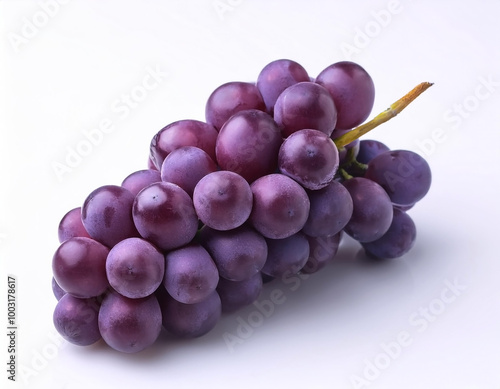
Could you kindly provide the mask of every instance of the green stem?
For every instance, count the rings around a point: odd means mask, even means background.
[[[343,135],[335,139],[334,142],[339,150],[346,145],[357,139],[381,124],[391,119],[397,115],[422,93],[434,84],[433,83],[427,82],[422,82],[401,98],[394,103],[386,110],[376,116],[368,122],[357,127]]]

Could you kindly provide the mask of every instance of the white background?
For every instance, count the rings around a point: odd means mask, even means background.
[[[6,311],[6,273],[18,278],[18,382],[7,387],[58,388],[162,387],[166,388],[223,387],[248,388],[500,388],[500,263],[498,259],[500,103],[499,1],[252,1],[248,0],[150,1],[5,1],[0,2],[1,39],[0,166],[0,234],[2,309]],[[400,115],[368,136],[383,141],[392,148],[410,149],[426,156],[434,174],[430,194],[410,212],[419,230],[415,248],[403,258],[372,266],[363,261],[358,245],[346,239],[335,263],[314,276],[288,284],[272,284],[265,288],[259,301],[267,300],[273,288],[281,290],[285,299],[231,350],[222,335],[242,333],[241,323],[260,316],[255,306],[225,317],[211,333],[192,341],[171,341],[163,337],[152,349],[136,355],[122,355],[100,344],[84,349],[63,342],[53,329],[52,312],[56,302],[50,287],[52,254],[57,247],[57,225],[64,212],[81,204],[88,193],[103,184],[118,184],[131,172],[145,168],[152,136],[169,122],[187,118],[204,120],[204,102],[215,87],[230,80],[254,81],[263,65],[277,58],[290,58],[302,64],[314,78],[328,64],[347,59],[360,63],[372,76],[376,87],[375,115],[423,80],[436,83]],[[104,121],[112,126],[80,160],[75,160],[65,173],[57,175],[53,166],[67,163],[68,155],[86,140],[85,133],[97,128]],[[157,72],[157,80],[143,96],[137,91],[151,68]],[[6,380],[7,345],[2,346],[2,388]],[[127,108],[124,96],[133,90],[140,99]]]

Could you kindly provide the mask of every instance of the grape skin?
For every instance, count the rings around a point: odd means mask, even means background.
[[[239,309],[249,305],[256,301],[262,291],[263,281],[260,271],[249,278],[244,280],[238,281],[227,280],[227,279],[220,277],[217,288],[222,304],[222,312],[228,313],[237,311]]]
[[[200,245],[196,243],[191,244],[171,251],[166,254],[166,264],[163,284],[165,288],[171,296],[181,303],[190,304],[201,302],[211,294],[216,288],[219,278],[219,274],[216,266],[208,252]]]
[[[310,202],[305,189],[296,182],[285,175],[275,173],[259,178],[251,184],[254,201],[252,211],[250,215],[249,221],[253,227],[265,237],[272,239],[282,239],[290,236],[296,233],[302,229],[307,220],[310,208]]]
[[[148,169],[144,169],[132,173],[125,178],[122,182],[121,186],[131,192],[135,196],[143,189],[148,186],[156,182],[161,182],[161,176],[159,170]]]
[[[332,262],[338,250],[340,244],[341,232],[338,233],[330,236],[320,236],[316,237],[306,236],[309,244],[310,252],[308,260],[301,270],[301,272],[308,274],[313,274],[324,268],[328,263]]]
[[[375,140],[366,139],[359,142],[359,150],[357,156],[357,161],[364,164],[368,164],[373,158],[382,153],[391,149],[383,143],[379,141]]]
[[[51,283],[53,293],[56,298],[58,301],[60,300],[62,296],[66,294],[66,291],[65,291],[61,288],[53,276],[52,278],[52,285]]]
[[[262,270],[263,273],[276,278],[285,277],[295,274],[302,269],[309,259],[310,249],[308,241],[305,234],[300,232],[283,239],[265,239],[268,246],[268,258]]]
[[[381,186],[374,182],[365,178],[359,177],[354,177],[344,182],[343,184],[349,192],[353,201],[353,213],[351,218],[343,230],[349,235],[360,242],[367,242],[376,240],[386,233],[389,228],[392,221],[393,213],[393,207],[389,196]]]
[[[98,321],[99,330],[104,341],[112,348],[118,351],[126,353],[134,353],[142,351],[153,344],[159,336],[162,325],[162,316],[159,304],[154,294],[147,297],[138,299],[131,299],[123,296],[113,291],[105,296],[99,310]]]
[[[81,215],[81,207],[77,207],[69,211],[64,215],[59,224],[58,229],[58,238],[60,243],[61,243],[70,238],[75,237],[86,237],[90,238],[90,236],[86,230],[82,222]]]

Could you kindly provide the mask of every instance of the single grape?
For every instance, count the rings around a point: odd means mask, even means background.
[[[389,259],[401,257],[409,251],[414,245],[416,237],[416,228],[415,224],[409,215],[405,212],[395,207],[394,212],[393,220],[389,229],[383,236],[376,240],[371,242],[362,243],[362,245],[368,255],[373,257]]]
[[[249,220],[251,225],[266,238],[275,239],[282,239],[290,236],[296,233],[302,229],[307,220],[310,208],[310,202],[305,189],[292,179],[282,174],[273,173],[262,177],[253,182],[251,186],[254,201],[252,210]]]
[[[425,159],[416,153],[408,150],[394,150],[384,152],[372,159],[368,165],[365,177],[377,183],[383,187],[388,194],[392,202],[397,205],[406,206],[414,204],[425,196],[430,189],[431,181],[431,171],[429,166]]]
[[[198,239],[202,245],[209,253],[217,266],[220,276],[228,280],[235,281],[241,281],[250,278],[259,272],[264,265],[267,257],[267,245],[263,236],[247,225],[227,231],[219,231],[206,226],[201,229]]]
[[[326,88],[330,93],[337,109],[337,118],[336,129],[352,129],[365,121],[368,117],[373,107],[375,94],[375,90],[373,80],[363,67],[357,64],[349,61],[342,61],[331,65],[324,69],[317,77],[315,82]]]
[[[95,343],[102,338],[98,326],[98,318],[99,306],[94,298],[78,298],[66,293],[59,300],[55,308],[53,315],[53,322],[56,329],[61,336],[70,343],[81,346],[87,346]]]
[[[302,230],[306,234],[313,237],[331,236],[340,232],[347,224],[352,216],[353,208],[353,201],[347,189],[340,183],[336,181],[332,181],[329,185],[319,190],[313,191],[308,191],[308,195],[310,202],[310,209],[308,218]]]
[[[338,250],[340,244],[341,232],[337,233],[338,234],[327,236],[320,236],[316,237],[306,236],[309,243],[310,251],[308,260],[301,270],[303,273],[310,274],[314,273],[324,268],[328,263],[332,262]]]
[[[53,276],[52,279],[52,289],[53,293],[57,300],[60,300],[62,296],[66,294],[66,291],[63,290],[57,282]]]
[[[139,238],[129,238],[120,242],[111,249],[107,257],[106,266],[106,273],[110,284],[117,292],[126,297],[133,298],[139,298],[146,297],[152,294],[163,281],[165,265],[165,257],[158,249],[146,240]]]
[[[216,88],[208,98],[205,109],[205,116],[207,123],[211,124],[219,131],[226,121],[234,114],[243,110],[254,109],[262,111],[266,109],[264,101],[258,89],[255,84],[246,82],[228,82]]]
[[[237,113],[228,120],[221,129],[218,136],[216,146],[216,154],[218,163],[222,169],[232,171],[238,173],[250,183],[262,176],[275,172],[277,168],[278,157],[278,153],[282,140],[280,132],[272,117],[267,113],[257,110],[245,110]]]
[[[237,311],[239,309],[249,305],[256,301],[262,291],[263,283],[263,279],[260,272],[244,280],[238,281],[233,281],[220,277],[217,288],[222,304],[222,312],[228,313]]]
[[[187,304],[192,304],[200,302],[208,297],[216,288],[219,278],[217,268],[209,253],[199,244],[194,243],[171,251],[166,254],[166,265],[163,285],[170,295],[178,301]]]
[[[306,129],[314,129],[322,132],[329,136],[331,135],[335,127],[337,119],[337,111],[333,100],[328,90],[316,83],[310,82],[300,82],[289,87],[282,92],[276,101],[274,108],[274,119],[281,131],[283,137],[287,137],[298,130]]]
[[[307,262],[310,254],[310,249],[308,241],[305,234],[300,232],[283,239],[265,239],[268,246],[268,257],[266,263],[262,269],[262,273],[278,278],[283,276],[284,278],[297,273],[302,269]]]
[[[204,335],[213,329],[219,320],[221,315],[221,300],[217,292],[213,291],[208,297],[201,301],[196,303],[190,304],[181,303],[173,298],[161,286],[162,294],[162,298],[159,298],[160,306],[162,311],[163,323],[164,328],[170,333],[179,338],[196,338]]]
[[[215,162],[215,145],[217,137],[217,130],[211,125],[201,121],[188,119],[173,122],[163,128],[152,138],[150,146],[150,157],[157,169],[160,170],[163,162],[166,157],[170,152],[183,146],[194,146],[204,150]]]
[[[126,238],[139,236],[137,230],[132,219],[132,205],[134,201],[134,195],[126,189],[122,187],[113,185],[105,185],[96,189],[86,198],[82,207],[82,221],[85,228],[91,237],[111,248],[117,243]]]
[[[131,192],[135,196],[143,189],[148,186],[156,182],[161,182],[161,176],[159,170],[147,169],[143,170],[135,171],[126,177],[122,182],[121,186]]]
[[[123,296],[114,291],[105,296],[99,311],[98,320],[99,329],[103,339],[109,346],[118,351],[126,353],[134,353],[142,351],[153,344],[157,339],[161,331],[162,323],[162,316],[159,304],[154,294],[147,297],[138,299],[131,299]]]
[[[388,195],[382,187],[373,181],[360,177],[354,177],[344,182],[343,184],[349,192],[353,201],[353,211],[351,219],[344,228],[345,232],[359,242],[369,242],[378,239],[386,233],[391,224],[393,216],[393,209],[391,201]]]
[[[242,225],[249,217],[252,207],[253,196],[249,184],[243,177],[236,173],[229,171],[217,171],[206,175],[199,181],[194,190],[193,195],[193,201],[196,212],[201,221],[206,225],[214,229],[221,230],[228,230],[236,228]]]
[[[148,157],[147,166],[147,170],[154,170],[158,171],[158,169],[155,164],[150,154]]]
[[[82,222],[81,213],[81,207],[77,207],[69,211],[64,215],[59,224],[58,229],[58,238],[60,243],[70,238],[75,237],[90,237]]]
[[[132,207],[133,219],[141,236],[162,250],[170,250],[184,245],[190,242],[196,234],[198,227],[198,218],[195,212],[192,200],[187,193],[176,184],[164,182],[159,182],[151,185],[142,190],[136,197]]]
[[[382,153],[391,149],[382,142],[375,140],[366,139],[359,142],[359,151],[357,157],[357,161],[364,164],[368,164],[373,158]]]
[[[105,292],[109,285],[106,275],[106,260],[109,250],[106,246],[92,239],[84,237],[75,237],[64,241],[58,248],[55,253],[52,260],[52,265],[53,275],[58,285],[68,293],[76,297],[85,298],[98,296]]]
[[[339,166],[339,157],[337,148],[331,139],[325,133],[312,129],[304,129],[291,134],[283,143],[280,148],[278,158],[278,164],[280,172],[292,178],[306,188],[313,190],[317,190],[325,187],[332,181]]]
[[[202,149],[192,146],[185,146],[172,151],[165,159],[161,168],[161,180],[179,185],[183,189],[192,197],[194,189],[199,180],[208,174],[217,170],[217,166],[213,159]]]

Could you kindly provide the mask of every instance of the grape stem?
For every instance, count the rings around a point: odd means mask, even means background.
[[[348,144],[362,136],[381,124],[391,119],[396,116],[413,101],[433,84],[429,82],[422,82],[401,98],[394,103],[387,109],[376,116],[371,120],[357,127],[334,140],[335,144],[339,150]]]

